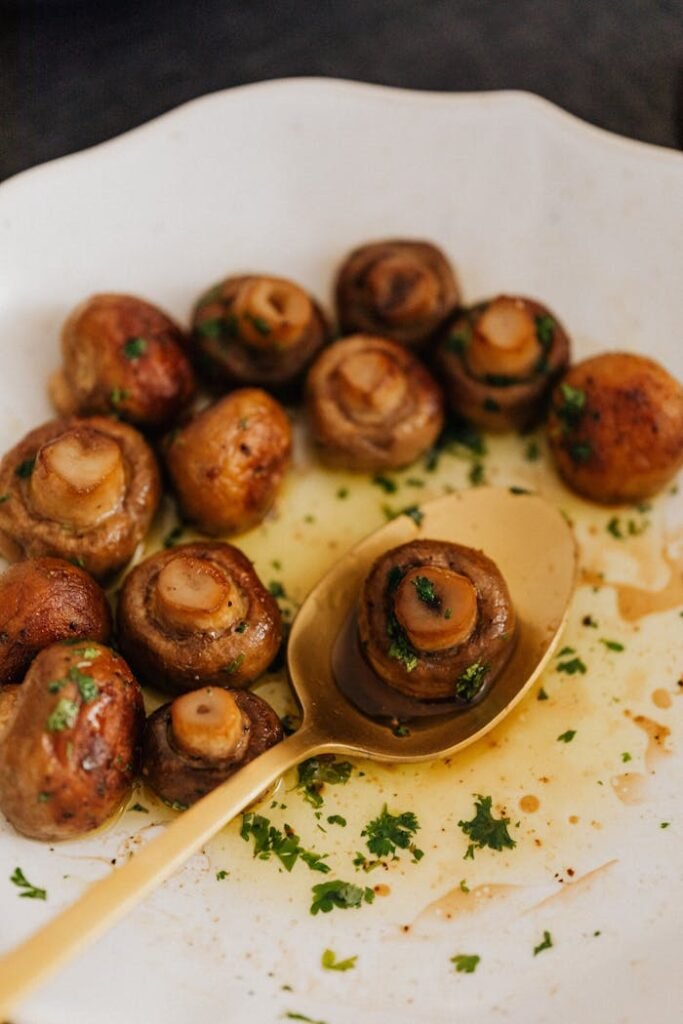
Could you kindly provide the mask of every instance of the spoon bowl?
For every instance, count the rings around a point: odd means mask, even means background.
[[[254,760],[185,812],[162,833],[137,851],[135,856],[87,889],[79,899],[0,961],[0,1020],[7,1019],[17,1003],[41,981],[121,917],[155,887],[166,879],[233,817],[262,795],[269,785],[291,766],[322,752],[342,753],[395,762],[421,761],[449,755],[480,737],[502,719],[531,687],[554,651],[565,621],[576,575],[576,548],[571,530],[559,510],[535,495],[485,487],[451,495],[423,505],[419,524],[403,514],[361,542],[342,558],[312,591],[297,615],[290,638],[288,664],[291,681],[303,709],[301,729]],[[388,725],[363,715],[338,689],[332,671],[332,648],[357,599],[364,578],[376,558],[389,549],[419,537],[450,541],[481,549],[497,564],[506,580],[518,618],[519,634],[512,658],[485,696],[470,708],[411,722],[407,735],[396,735]]]

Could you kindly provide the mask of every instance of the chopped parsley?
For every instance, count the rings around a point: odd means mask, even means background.
[[[431,473],[437,469],[441,456],[445,452],[451,452],[455,454],[465,454],[471,458],[477,456],[481,458],[487,453],[486,445],[483,437],[477,428],[463,420],[459,420],[446,426],[432,448],[425,454],[424,465],[426,470]]]
[[[225,880],[229,876],[229,872],[225,869],[221,869],[216,872],[216,880],[220,881]]]
[[[562,742],[566,744],[570,743],[576,735],[576,730],[572,730],[570,729],[561,734],[557,738],[557,742]]]
[[[667,821],[660,823],[660,829],[665,829],[669,828],[671,823]]]
[[[248,321],[256,330],[260,334],[265,337],[271,333],[271,326],[264,318],[247,312],[244,315],[244,319]]]
[[[10,878],[11,883],[23,890],[18,894],[20,898],[25,898],[43,900],[47,900],[47,890],[35,886],[27,880],[21,868],[17,867],[14,871]]]
[[[225,672],[229,674],[235,674],[239,669],[244,661],[245,657],[244,651],[233,659],[225,668]]]
[[[391,592],[395,591],[403,578],[405,574],[404,570],[398,566],[392,566],[387,575],[388,588]]]
[[[601,638],[600,641],[608,650],[616,652],[623,652],[625,649],[624,645],[619,642],[607,639]]]
[[[31,476],[35,468],[36,458],[32,457],[21,462],[15,469],[15,475],[22,479],[26,479]]]
[[[326,820],[328,824],[335,824],[341,827],[346,827],[347,823],[346,819],[342,816],[338,814],[329,815]]]
[[[473,462],[468,474],[469,483],[473,486],[480,486],[486,483],[485,474],[485,468],[483,462],[478,460]]]
[[[287,1011],[284,1015],[285,1019],[303,1022],[306,1024],[326,1024],[326,1022],[319,1020],[317,1021],[303,1014],[292,1011]],[[291,986],[282,986],[283,990],[292,991]]]
[[[545,701],[549,699],[549,696],[544,687],[541,687],[537,694],[537,701]]]
[[[418,575],[412,581],[420,601],[432,609],[440,607],[440,599],[435,590],[434,585],[431,580],[424,576]]]
[[[351,775],[353,767],[349,761],[337,761],[333,755],[320,755],[306,760],[298,766],[298,780],[297,787],[303,791],[304,799],[314,807],[319,808],[323,803],[322,791],[325,784],[334,785],[347,783]]]
[[[335,953],[330,949],[324,949],[321,959],[321,965],[324,969],[344,972],[354,968],[358,959],[357,955],[342,960],[338,960]]]
[[[244,634],[247,630],[249,625],[246,621],[242,621],[236,626],[234,631],[239,634]]]
[[[553,946],[553,942],[551,934],[546,929],[543,933],[543,938],[542,942],[538,945],[534,947],[533,954],[535,956],[541,952],[552,947]]]
[[[110,403],[115,407],[127,400],[130,396],[129,392],[126,388],[114,387],[110,393]]]
[[[392,734],[397,737],[400,738],[406,737],[410,735],[410,729],[406,725],[402,723],[398,723],[392,727]]]
[[[144,354],[148,347],[148,341],[142,337],[134,337],[127,340],[123,346],[123,355],[129,360],[133,361],[138,359]]]
[[[336,495],[338,499],[342,500],[346,499],[349,495],[349,489],[346,487],[341,487],[337,489]]]
[[[569,675],[582,674],[586,674],[587,668],[585,664],[580,657],[576,656],[567,661],[559,662],[556,666],[556,670]]]
[[[534,439],[529,439],[526,444],[524,454],[524,458],[528,461],[537,461],[540,457],[541,453],[539,443]]]
[[[400,510],[399,515],[404,515],[412,519],[416,526],[420,526],[424,518],[424,514],[417,505],[411,505]]]
[[[628,752],[623,752],[621,755],[621,759],[623,763],[626,763],[631,761],[632,759],[632,755]]]
[[[73,700],[66,698],[60,698],[55,707],[47,719],[46,723],[46,727],[49,732],[60,732],[71,728],[74,724],[78,716],[79,708],[78,704]]]
[[[138,802],[137,802],[130,807],[129,808],[130,811],[142,813],[149,813],[149,809],[145,806]]]
[[[592,446],[590,442],[586,441],[584,442],[574,442],[569,446],[568,451],[571,458],[575,463],[582,464],[588,462],[592,455]]]
[[[471,702],[481,689],[483,685],[485,678],[489,671],[490,665],[477,661],[469,666],[458,678],[455,685],[455,695],[468,702]]]
[[[289,825],[285,824],[283,831],[272,825],[269,819],[253,812],[245,812],[242,817],[240,836],[248,843],[252,838],[254,842],[254,857],[264,860],[270,859],[273,853],[279,860],[289,873],[299,857],[311,870],[327,873],[331,870],[324,862],[323,855],[303,849],[300,844],[300,838]]]
[[[375,894],[372,888],[368,887],[363,888],[350,883],[339,880],[333,880],[328,882],[314,885],[312,891],[313,898],[310,909],[310,914],[328,913],[336,908],[340,909],[359,908],[363,902],[370,903],[374,902]]]
[[[570,385],[563,382],[559,388],[562,400],[561,404],[557,406],[555,410],[558,417],[562,422],[565,430],[571,430],[577,425],[584,411],[586,400],[586,396],[585,392]]]
[[[72,666],[67,673],[69,681],[75,683],[78,689],[80,695],[84,703],[88,703],[96,699],[99,694],[99,688],[92,677],[84,674],[76,667]]]
[[[287,595],[284,587],[282,583],[278,581],[271,581],[268,586],[268,590],[273,597],[277,599],[286,599]]]
[[[391,856],[394,860],[398,859],[397,850],[409,850],[415,863],[424,857],[423,851],[417,848],[412,839],[420,828],[417,816],[412,812],[406,812],[396,815],[389,813],[386,802],[379,816],[368,823],[362,831],[361,836],[366,837],[366,844],[370,852],[378,858]]]
[[[178,524],[168,532],[164,538],[163,543],[164,548],[168,549],[174,546],[182,538],[185,528],[183,524]]]
[[[214,340],[232,339],[236,338],[238,333],[237,326],[237,319],[233,314],[225,317],[207,318],[195,325],[195,332],[203,337]]]
[[[535,324],[536,336],[539,342],[544,348],[548,348],[552,342],[555,328],[555,323],[553,318],[547,314],[535,316]]]
[[[459,331],[449,334],[444,343],[444,347],[449,351],[455,354],[463,354],[469,346],[471,338],[471,334],[469,329],[466,331]]]
[[[86,646],[79,649],[75,649],[73,653],[84,660],[91,661],[100,656],[100,651],[98,648],[91,646]],[[68,646],[73,646],[70,641]]]
[[[372,483],[382,489],[386,494],[394,494],[398,489],[398,484],[392,479],[382,474],[378,473],[372,478]]]
[[[467,848],[464,859],[474,859],[474,849],[482,849],[486,847],[501,852],[504,848],[513,849],[516,845],[516,841],[509,835],[508,827],[511,819],[504,817],[496,819],[491,812],[492,802],[492,797],[477,795],[475,799],[475,815],[470,821],[460,820],[458,825],[471,841]]]
[[[511,486],[509,489],[510,493],[517,496],[522,495],[528,495],[533,493],[532,491],[526,488],[519,486]]]
[[[450,958],[455,967],[456,972],[463,973],[474,973],[475,970],[481,959],[479,955],[473,954],[458,954]]]
[[[405,632],[400,625],[396,618],[393,614],[388,617],[387,624],[387,633],[391,641],[388,652],[388,656],[400,662],[404,665],[407,672],[411,672],[418,666],[418,657],[408,640]]]

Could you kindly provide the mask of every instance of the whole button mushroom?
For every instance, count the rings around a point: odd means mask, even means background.
[[[382,335],[409,347],[418,347],[425,343],[444,320],[459,304],[459,290],[453,269],[441,250],[426,241],[389,240],[362,245],[349,255],[339,271],[336,288],[339,321],[345,333],[362,333]]]
[[[75,418],[48,422],[33,430],[3,457],[0,467],[0,537],[4,554],[13,561],[23,557],[55,556],[74,561],[98,579],[106,578],[126,564],[147,532],[160,498],[160,476],[154,455],[140,434],[128,425],[105,417]]]
[[[43,650],[34,660],[24,680],[17,689],[10,721],[0,735],[0,810],[17,831],[32,838],[48,841],[69,839],[102,826],[115,812],[129,794],[138,762],[144,717],[141,689],[123,659],[112,650],[88,640],[82,644],[58,643]]]
[[[105,593],[85,571],[64,560],[46,557],[27,560],[10,566],[0,577],[0,684],[18,681],[22,678],[30,663],[40,650],[61,639],[88,639],[105,643],[111,634],[111,612]]]
[[[157,689],[180,693],[205,685],[246,687],[264,672],[277,654],[282,632],[280,612],[276,601],[261,583],[250,561],[236,548],[228,544],[206,542],[186,544],[155,554],[135,567],[124,582],[118,606],[118,630],[121,649],[143,682]]]
[[[189,806],[218,786],[242,767],[283,738],[283,731],[279,718],[267,702],[253,693],[212,687],[206,687],[186,694],[156,710],[147,720],[143,744],[142,773],[145,782],[166,802],[180,810]]]
[[[157,429],[172,422],[188,404],[195,391],[194,373],[186,351],[187,343],[182,331],[166,314],[147,302],[129,295],[99,294],[88,299],[73,311],[63,326],[61,340],[63,367],[51,378],[50,391],[54,406],[61,415],[115,414],[141,428]]]
[[[446,701],[463,707],[482,697],[508,662],[516,640],[516,616],[505,581],[497,567],[484,553],[454,543],[432,540],[418,540],[392,549],[376,560],[364,583],[358,607],[358,629],[361,651],[382,682],[402,694],[424,701]]]
[[[165,447],[167,467],[184,517],[197,524],[203,532],[214,535],[242,532],[261,522],[273,504],[290,461],[292,438],[290,423],[282,406],[264,390],[246,388],[235,391],[199,413],[185,426],[170,436]]]
[[[321,309],[309,294],[294,282],[281,278],[258,275],[246,275],[228,278],[208,291],[199,299],[193,314],[192,342],[200,358],[200,363],[211,378],[233,386],[251,385],[262,386],[275,391],[289,390],[302,375],[317,352],[329,338],[329,326]]]
[[[313,436],[322,460],[331,465],[362,471],[372,471],[406,466],[430,448],[440,433],[444,422],[443,401],[440,389],[424,366],[402,346],[383,338],[367,335],[355,335],[333,343],[322,352],[310,370],[306,388],[307,412]]]
[[[683,464],[683,387],[659,363],[639,355],[616,352],[596,356],[574,365],[554,391],[546,429],[550,448],[559,473],[570,488],[587,499],[606,504],[641,501],[654,495],[672,479]]]
[[[514,296],[499,296],[456,315],[444,328],[435,356],[438,378],[444,387],[449,404],[456,414],[485,429],[498,432],[524,429],[531,426],[543,416],[552,387],[568,365],[570,349],[568,336],[554,314],[535,300]]]

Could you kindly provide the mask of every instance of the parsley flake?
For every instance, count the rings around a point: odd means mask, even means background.
[[[47,892],[44,888],[40,888],[35,886],[27,880],[21,868],[17,867],[14,871],[10,878],[11,883],[24,891],[18,894],[20,898],[25,898],[43,900],[47,900]]]
[[[475,799],[475,816],[469,821],[459,820],[458,825],[471,840],[463,859],[474,859],[474,849],[482,849],[486,847],[500,852],[505,848],[512,849],[516,846],[516,842],[510,835],[508,829],[510,819],[505,817],[497,819],[492,815],[492,797],[477,795]]]
[[[375,894],[372,888],[368,887],[363,888],[350,883],[339,880],[333,880],[328,882],[314,885],[312,891],[313,899],[310,909],[310,914],[328,913],[337,908],[341,909],[358,908],[364,903],[370,903],[374,902]]]
[[[76,702],[67,698],[61,698],[47,719],[46,724],[46,729],[50,732],[60,732],[71,728],[74,724],[78,716],[79,708]]]
[[[543,938],[542,942],[538,945],[534,947],[533,954],[535,956],[541,952],[552,947],[553,946],[553,942],[551,934],[546,929],[543,933]]]
[[[433,582],[424,576],[418,575],[412,581],[420,601],[431,608],[437,608],[440,604],[440,599],[435,590]]]
[[[455,965],[456,972],[463,973],[474,973],[481,959],[479,955],[473,954],[458,954],[450,958],[451,963]]]
[[[484,683],[486,675],[488,674],[490,665],[477,661],[469,666],[458,678],[455,685],[455,691],[456,695],[468,703],[472,701],[480,691]]]
[[[126,358],[131,361],[137,360],[144,354],[148,347],[148,341],[142,337],[134,337],[127,340],[123,346],[123,353]]]
[[[566,744],[570,743],[576,735],[576,730],[572,730],[570,729],[561,734],[557,738],[557,742],[562,742]]]
[[[15,469],[15,475],[22,479],[26,479],[31,476],[35,468],[36,458],[32,457],[21,462]]]
[[[408,850],[412,855],[414,862],[419,861],[425,854],[415,846],[413,839],[420,827],[417,817],[413,812],[406,812],[396,815],[389,812],[386,802],[379,816],[368,823],[360,834],[366,838],[366,844],[370,852],[379,858],[390,856],[394,859],[398,859],[397,851],[401,849]]]
[[[334,785],[347,783],[351,775],[353,767],[349,761],[337,761],[333,755],[320,755],[306,760],[298,766],[298,780],[297,787],[303,791],[304,799],[314,807],[319,808],[323,803],[322,791],[325,784]]]
[[[608,650],[616,652],[623,652],[625,649],[624,645],[619,642],[607,639],[601,638],[600,641]]]
[[[335,953],[330,949],[324,949],[321,959],[321,965],[324,969],[344,972],[352,969],[355,967],[358,957],[357,955],[342,960],[338,960]]]
[[[559,662],[556,666],[556,670],[569,675],[582,674],[586,674],[587,670],[586,666],[580,657],[577,656],[567,661]]]

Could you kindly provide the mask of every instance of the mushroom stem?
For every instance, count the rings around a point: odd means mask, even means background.
[[[163,566],[158,576],[154,593],[155,610],[162,621],[177,630],[193,632],[200,630],[225,630],[245,617],[248,607],[247,597],[236,584],[231,575],[214,562],[192,556],[181,551]]]
[[[479,376],[500,375],[521,378],[531,375],[542,351],[536,332],[536,321],[522,301],[502,296],[491,302],[476,323],[471,341],[467,350],[467,361],[471,372]]]
[[[239,318],[239,334],[242,339],[256,348],[288,347],[298,341],[310,320],[313,312],[311,300],[304,291],[289,281],[271,278],[248,278],[240,287],[233,305],[234,314]]]
[[[83,528],[92,526],[116,510],[120,505],[126,490],[125,468],[120,447],[113,438],[91,428],[78,427],[66,431],[39,449],[30,479],[30,500],[35,510],[45,518]]]
[[[430,314],[439,301],[439,288],[436,276],[420,262],[408,255],[400,254],[387,255],[374,263],[367,273],[366,282],[370,292],[375,309],[384,319],[393,324],[417,320]]]
[[[478,611],[476,590],[469,578],[449,569],[427,565],[407,571],[396,592],[394,609],[397,618],[414,649],[425,651],[439,651],[460,645],[468,639],[476,624]]]
[[[358,423],[372,424],[381,422],[399,407],[405,396],[407,388],[406,376],[395,362],[386,353],[371,349],[353,353],[340,364],[337,374],[340,402],[351,419]]]
[[[239,759],[248,745],[250,729],[250,720],[239,707],[232,692],[215,687],[208,687],[182,695],[171,704],[171,728],[176,745],[187,754],[214,760]]]

